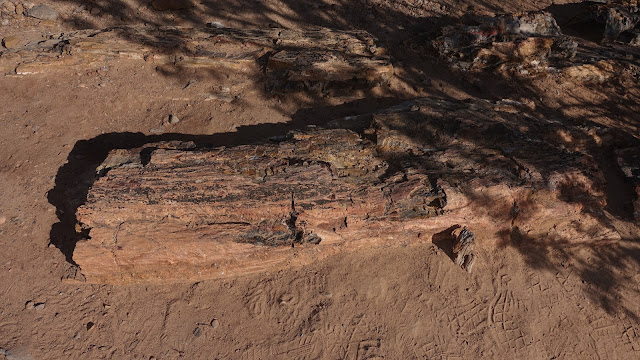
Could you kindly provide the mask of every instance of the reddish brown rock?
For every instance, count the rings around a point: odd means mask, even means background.
[[[339,83],[357,84],[371,86],[387,82],[393,74],[392,66],[383,49],[377,47],[373,36],[363,31],[334,31],[325,29],[305,31],[279,29],[249,30],[206,28],[201,29],[170,27],[147,28],[143,27],[114,27],[101,30],[83,30],[52,36],[49,40],[32,42],[20,47],[0,51],[0,71],[17,73],[23,75],[45,73],[68,68],[85,68],[123,59],[138,60],[153,64],[165,71],[176,71],[182,69],[204,69],[229,75],[240,75],[253,79],[263,78],[269,87],[298,89],[312,86]]]
[[[309,128],[274,143],[207,149],[160,148],[152,144],[134,151],[116,150],[106,159],[84,205],[77,210],[79,229],[86,239],[77,244],[73,257],[90,283],[124,283],[142,281],[177,281],[224,277],[301,265],[342,251],[430,242],[433,235],[460,223],[474,230],[476,246],[495,244],[563,244],[616,240],[620,236],[599,216],[605,204],[602,175],[588,156],[563,149],[541,139],[557,130],[558,124],[534,118],[524,112],[504,111],[504,106],[485,101],[463,103],[421,98],[376,114],[332,122],[329,129]]]

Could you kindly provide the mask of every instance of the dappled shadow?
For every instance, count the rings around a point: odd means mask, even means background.
[[[427,115],[429,109],[414,111],[417,121],[433,127],[435,131],[416,131],[416,127],[397,127],[397,131],[430,150],[417,161],[415,154],[393,154],[394,163],[401,163],[404,157],[417,164],[436,181],[443,178],[458,185],[462,192],[497,219],[521,219],[533,215],[520,212],[517,207],[534,204],[515,204],[507,208],[498,208],[492,198],[464,187],[469,181],[479,178],[512,186],[549,186],[555,172],[564,167],[575,166],[581,169],[583,159],[593,160],[594,172],[585,171],[583,175],[603,185],[604,199],[594,197],[592,189],[562,185],[559,201],[580,204],[605,227],[611,227],[612,221],[602,210],[602,203],[615,219],[627,222],[632,219],[632,202],[636,194],[615,163],[613,150],[640,145],[638,137],[640,92],[637,87],[640,53],[618,44],[599,45],[592,34],[586,34],[580,42],[579,56],[595,60],[613,59],[627,65],[625,77],[587,84],[556,76],[527,77],[497,70],[489,72],[462,72],[450,69],[429,43],[437,37],[442,26],[462,22],[462,18],[425,10],[414,13],[369,2],[336,1],[319,3],[286,1],[276,7],[273,2],[204,2],[188,10],[149,13],[147,2],[131,1],[93,2],[99,14],[110,15],[119,24],[181,25],[205,28],[209,24],[250,28],[268,27],[301,28],[320,26],[346,30],[363,29],[373,34],[387,51],[396,70],[394,79],[401,84],[385,88],[384,99],[371,92],[363,92],[364,100],[335,107],[317,107],[316,102],[328,94],[313,94],[303,100],[287,95],[286,99],[302,107],[286,125],[269,124],[241,127],[238,132],[212,135],[113,133],[78,142],[69,155],[68,161],[58,172],[55,186],[48,194],[50,203],[56,206],[59,221],[51,229],[51,242],[71,261],[77,239],[75,211],[85,201],[97,167],[112,149],[140,147],[158,141],[193,141],[199,148],[211,146],[231,146],[259,141],[310,125],[322,125],[333,118],[370,113],[418,96],[446,99],[460,108],[452,109],[452,116],[441,121]],[[515,246],[531,268],[557,273],[562,266],[560,259],[573,259],[573,266],[584,283],[584,292],[609,312],[616,313],[620,287],[631,286],[619,273],[640,267],[640,255],[634,238],[625,238],[616,244],[582,245],[573,246],[571,238],[532,239],[514,227],[502,234],[504,246]],[[515,109],[519,121],[511,121],[515,115],[505,110],[503,119],[483,117],[483,112],[465,112],[469,102],[457,102],[476,97],[491,100],[491,107],[504,98],[520,102]],[[95,27],[85,9],[69,19],[79,28]],[[446,238],[447,229],[432,239],[447,255],[452,256],[451,247]],[[592,252],[588,262],[575,255],[579,249]],[[256,82],[256,86],[266,98],[274,95],[269,89]],[[163,75],[182,78],[182,72],[159,69]],[[583,30],[568,26],[567,34],[577,36]],[[496,12],[500,9],[494,5],[475,3]],[[547,9],[558,14],[568,9],[553,7]],[[151,42],[158,40],[129,38],[125,40]],[[63,2],[79,6],[85,3],[69,0]],[[559,25],[570,24],[571,19],[562,18]],[[169,47],[158,47],[158,51],[174,51]],[[466,160],[464,164],[452,162],[453,158]],[[214,78],[223,74],[209,73]]]

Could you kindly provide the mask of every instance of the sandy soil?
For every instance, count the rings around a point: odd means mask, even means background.
[[[614,148],[639,145],[639,90],[636,77],[626,76],[607,84],[585,85],[562,82],[552,78],[517,79],[489,74],[461,74],[447,68],[427,43],[438,25],[469,13],[485,13],[549,8],[551,1],[462,1],[276,1],[201,1],[192,10],[156,12],[148,3],[131,0],[85,2],[70,0],[49,3],[62,14],[58,21],[41,21],[19,15],[2,15],[9,23],[0,27],[0,38],[13,35],[22,39],[81,28],[99,28],[119,23],[175,24],[198,27],[217,20],[227,26],[304,28],[318,25],[344,29],[366,29],[390,51],[397,75],[387,87],[332,96],[266,93],[259,84],[236,86],[235,80],[204,72],[163,73],[148,64],[128,60],[84,69],[29,76],[6,75],[0,77],[0,304],[0,358],[15,359],[269,359],[277,358],[370,359],[528,358],[640,359],[640,231],[628,215],[633,194],[609,156]],[[224,145],[245,143],[309,125],[383,108],[413,97],[434,95],[458,99],[471,98],[530,100],[540,114],[589,129],[605,129],[604,144],[583,145],[597,158],[608,181],[608,210],[623,239],[614,243],[573,246],[553,244],[522,246],[516,242],[497,246],[479,245],[477,265],[471,275],[461,270],[436,244],[365,250],[339,255],[302,268],[247,277],[169,285],[97,286],[67,281],[77,271],[68,261],[70,250],[64,224],[70,217],[62,204],[85,177],[83,165],[110,149],[134,142],[197,138]],[[208,92],[228,86],[237,98],[232,102],[206,100]],[[171,113],[182,120],[176,125],[162,125]],[[62,172],[64,163],[76,164]]]

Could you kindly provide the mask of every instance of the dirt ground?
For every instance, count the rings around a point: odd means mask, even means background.
[[[47,2],[61,14],[57,21],[42,21],[20,15],[3,15],[0,37],[15,36],[24,41],[53,33],[125,23],[203,26],[214,21],[233,27],[258,28],[273,26],[298,29],[320,26],[342,29],[364,29],[375,35],[390,54],[396,74],[390,85],[329,96],[314,93],[270,94],[261,85],[200,71],[165,73],[146,63],[126,60],[98,66],[33,75],[6,74],[0,77],[0,358],[13,359],[459,359],[487,358],[540,359],[640,359],[640,230],[629,214],[634,194],[610,158],[614,148],[640,145],[640,89],[636,78],[627,74],[603,85],[567,83],[551,77],[525,78],[455,72],[440,60],[428,41],[440,25],[466,15],[558,8],[568,2],[522,1],[323,0],[198,1],[191,10],[157,11],[144,0],[68,0]],[[91,285],[68,280],[78,271],[71,263],[66,228],[70,218],[63,204],[91,169],[82,167],[111,149],[133,143],[195,138],[218,145],[242,144],[341,117],[371,112],[420,96],[528,100],[544,116],[589,129],[605,129],[604,144],[584,145],[597,160],[607,179],[607,212],[623,239],[600,244],[483,244],[479,238],[478,261],[471,275],[459,268],[436,244],[368,249],[341,254],[304,267],[250,276],[178,284]],[[228,86],[236,99],[230,102],[207,100],[207,93]],[[164,124],[171,113],[181,120],[175,125]]]

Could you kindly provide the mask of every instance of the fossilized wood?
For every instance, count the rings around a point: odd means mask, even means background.
[[[35,74],[53,71],[58,68],[81,68],[120,59],[135,59],[163,66],[182,68],[203,68],[218,72],[237,72],[250,75],[265,75],[269,81],[278,85],[293,83],[362,81],[374,83],[385,82],[392,76],[392,67],[383,49],[376,46],[374,37],[363,31],[342,31],[323,29],[319,30],[299,31],[281,29],[251,30],[205,28],[201,29],[172,27],[114,27],[101,30],[83,30],[52,36],[46,40],[30,42],[22,47],[0,51],[0,71],[22,74]]]
[[[433,235],[456,224],[466,224],[485,245],[515,242],[522,246],[541,243],[568,244],[620,239],[618,234],[599,217],[605,204],[604,178],[589,156],[558,147],[552,140],[565,125],[530,116],[518,102],[452,102],[435,99],[418,99],[375,114],[330,122],[328,129],[310,128],[275,142],[226,148],[200,149],[191,145],[152,144],[138,150],[114,150],[98,170],[100,176],[89,191],[86,203],[77,210],[79,229],[87,238],[77,244],[73,257],[90,283],[196,280],[275,270],[308,263],[342,251],[430,242]],[[468,255],[462,247],[459,253]]]
[[[454,230],[453,235],[455,236],[455,240],[453,248],[454,262],[459,266],[468,272],[471,273],[476,260],[476,256],[474,251],[475,245],[475,235],[465,227]]]
[[[640,221],[640,147],[631,148],[621,149],[616,151],[616,160],[625,177],[626,181],[630,183],[635,193],[635,198],[631,200],[633,208],[633,218]]]
[[[577,44],[562,34],[559,27],[551,14],[544,12],[528,12],[530,13],[500,15],[493,18],[480,19],[480,25],[472,26],[447,26],[442,29],[443,35],[432,42],[443,58],[447,59],[452,66],[464,70],[479,70],[495,67],[499,65],[516,65],[534,68],[547,61],[550,57],[559,58],[571,58],[575,55]]]

